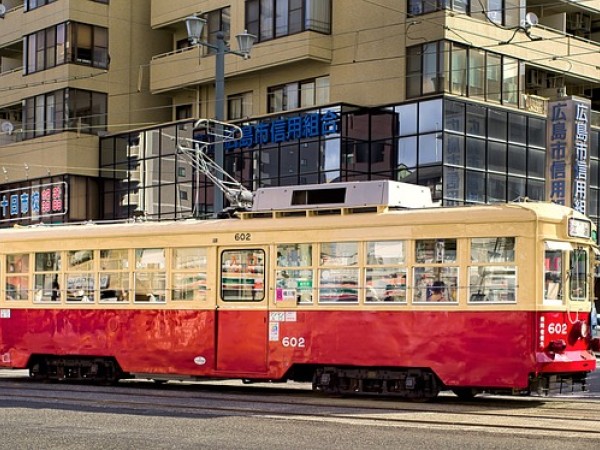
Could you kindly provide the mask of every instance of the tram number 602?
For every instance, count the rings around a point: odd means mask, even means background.
[[[251,233],[236,233],[234,236],[235,241],[250,241],[251,239]]]
[[[551,334],[567,334],[567,324],[565,323],[551,323],[549,324],[548,325],[548,333]]]
[[[305,348],[305,338],[301,337],[298,338],[294,337],[283,337],[282,341],[282,345],[287,348],[287,347],[298,348]]]

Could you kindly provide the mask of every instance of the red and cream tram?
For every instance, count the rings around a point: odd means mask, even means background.
[[[385,181],[266,189],[258,190],[255,209],[230,219],[27,227],[0,231],[0,368],[28,369],[33,378],[112,381],[124,378],[181,379],[222,378],[311,381],[316,391],[394,395],[418,399],[434,398],[442,389],[467,397],[483,391],[525,394],[563,392],[585,388],[587,374],[595,369],[598,340],[590,335],[593,270],[596,257],[595,228],[585,216],[560,205],[530,202],[465,207],[431,208],[419,203],[424,188]],[[418,208],[396,208],[411,203]]]

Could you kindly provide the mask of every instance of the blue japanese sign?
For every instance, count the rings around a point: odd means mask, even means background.
[[[33,186],[3,191],[0,191],[0,222],[18,221],[25,220],[38,220],[48,217],[67,214],[67,186],[66,182],[60,182]]]
[[[567,98],[550,103],[547,132],[548,140],[547,169],[547,186],[546,191],[547,199],[558,204],[569,206],[585,215],[588,195],[588,179],[590,124],[591,105],[589,100],[574,98]]]
[[[297,116],[283,117],[266,121],[241,126],[242,132],[242,136],[240,140],[226,142],[223,147],[228,150],[239,148],[250,148],[260,145],[276,143],[281,143],[306,138],[310,138],[335,134],[339,132],[339,126],[340,118],[339,114],[333,111],[327,111],[322,113],[318,112],[304,114]]]

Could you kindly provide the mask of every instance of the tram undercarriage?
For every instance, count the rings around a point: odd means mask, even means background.
[[[554,374],[546,374],[531,378],[530,385],[530,395],[548,396],[564,394],[574,394],[588,391],[588,372],[582,373]]]
[[[48,380],[59,381],[63,380],[74,381],[82,381],[102,383],[114,383],[121,379],[126,378],[128,375],[123,372],[114,358],[101,357],[79,356],[73,355],[69,356],[45,355],[39,355],[32,357],[29,366],[29,373],[31,378],[38,380]]]
[[[336,394],[396,396],[412,400],[423,401],[434,399],[438,394],[442,386],[436,375],[427,369],[399,369],[331,367],[325,367],[316,369],[313,381],[313,390],[323,392],[327,394]]]

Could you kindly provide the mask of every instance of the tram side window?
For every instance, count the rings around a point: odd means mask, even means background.
[[[265,266],[265,254],[263,250],[257,249],[237,249],[223,251],[221,257],[221,298],[225,301],[237,301],[256,302],[264,300],[265,296],[264,284]]]
[[[5,295],[7,300],[29,300],[29,254],[19,253],[21,254],[10,254],[6,256],[6,265],[7,269],[6,282],[6,291]]]
[[[44,252],[42,253],[35,253],[34,290],[35,294],[33,299],[37,302],[56,301],[60,301],[61,295],[62,282],[60,273],[61,267],[61,252]]]
[[[164,248],[144,248],[135,250],[134,302],[165,302],[166,298],[166,260]]]
[[[546,249],[545,252],[544,264],[545,268],[544,273],[544,299],[549,300],[557,300],[562,301],[563,297],[563,290],[562,285],[563,281],[563,252],[559,249]]]
[[[130,288],[129,275],[130,266],[129,261],[129,253],[127,249],[106,249],[99,252],[100,260],[99,258],[100,270],[99,276],[100,298],[101,302],[115,302],[128,301]]]
[[[95,299],[95,278],[94,255],[93,250],[79,250],[67,252],[66,265],[66,297],[67,301],[72,301],[93,302]]]
[[[475,303],[480,302],[516,302],[516,287],[517,273],[515,263],[515,237],[491,237],[489,238],[472,238],[470,244],[471,264],[469,268],[469,290],[468,294],[469,302]],[[501,265],[497,263],[505,263]]]
[[[313,246],[310,244],[285,244],[277,246],[276,290],[275,297],[275,301],[293,300],[300,304],[311,304],[313,300],[313,274],[312,263],[313,265],[312,250]]]
[[[570,274],[569,278],[570,282],[571,300],[585,301],[587,298],[587,290],[588,269],[589,265],[587,252],[582,249],[576,249],[571,252],[570,265]]]
[[[358,303],[359,294],[358,243],[355,242],[321,243],[319,267],[319,303],[338,302],[347,302]]]
[[[415,261],[417,265],[413,270],[413,282],[414,286],[413,301],[417,303],[426,302],[457,302],[458,275],[457,254],[457,239],[425,239],[416,241],[415,250]]]
[[[171,299],[174,301],[191,301],[206,300],[207,292],[207,248],[174,248],[172,252],[172,282]]]
[[[379,242],[366,242],[367,265],[365,270],[366,284],[366,301],[373,302],[406,302],[406,284],[407,270],[405,266],[406,245],[404,241],[379,241]]]

